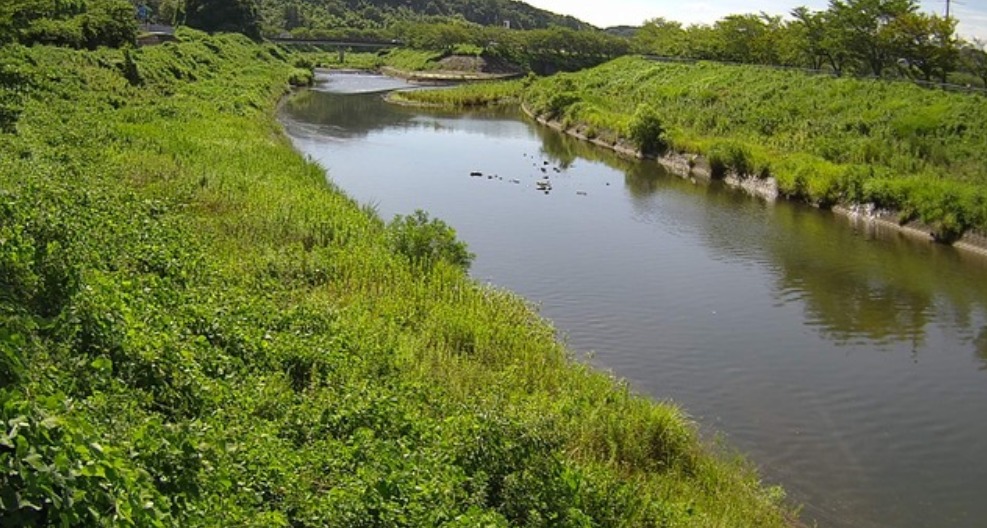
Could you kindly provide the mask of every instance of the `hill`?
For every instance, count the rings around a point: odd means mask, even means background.
[[[595,28],[589,24],[573,17],[560,15],[513,0],[278,0],[259,0],[266,32],[273,34],[298,28],[319,29],[381,29],[398,22],[437,22],[460,20],[487,26],[507,26],[513,29],[544,29],[555,25],[578,30]]]

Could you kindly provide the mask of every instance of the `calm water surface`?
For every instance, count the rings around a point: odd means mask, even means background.
[[[323,164],[336,184],[359,202],[374,204],[384,218],[424,209],[453,225],[477,256],[472,272],[475,277],[515,291],[539,304],[577,354],[630,380],[638,390],[682,405],[707,432],[718,432],[760,466],[767,482],[783,484],[793,501],[805,504],[803,517],[824,527],[987,527],[987,259],[865,227],[829,213],[785,203],[768,204],[717,185],[697,185],[668,174],[652,163],[625,160],[529,123],[512,111],[452,114],[389,106],[379,92],[403,86],[398,82],[364,74],[322,76],[323,85],[286,103],[281,117],[297,148]],[[547,195],[534,189],[546,168],[554,189]],[[498,177],[469,177],[471,170]]]

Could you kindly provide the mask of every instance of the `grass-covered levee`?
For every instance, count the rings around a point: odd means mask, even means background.
[[[630,138],[658,153],[668,151],[706,155],[715,172],[733,171],[743,177],[775,177],[782,195],[825,207],[868,203],[898,211],[901,223],[918,220],[928,225],[937,238],[950,243],[972,228],[987,233],[987,100],[983,96],[926,89],[910,83],[821,76],[794,71],[710,63],[670,64],[627,57],[575,74],[558,76],[535,83],[523,95],[532,111],[571,124],[584,124],[594,134],[610,134]]]
[[[41,46],[0,48],[0,513],[3,526],[639,526],[766,527],[792,524],[779,489],[763,487],[747,465],[702,446],[695,428],[679,409],[635,395],[625,384],[573,361],[550,327],[524,300],[472,281],[464,269],[472,258],[446,225],[421,213],[386,223],[327,184],[323,170],[294,152],[275,120],[275,106],[291,84],[308,78],[284,51],[241,38],[182,31],[177,42],[144,49],[80,51]]]

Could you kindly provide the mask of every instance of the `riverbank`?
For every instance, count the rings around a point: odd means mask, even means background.
[[[634,140],[650,142],[653,151],[705,156],[717,177],[734,173],[744,179],[776,180],[780,195],[824,208],[872,203],[878,209],[899,211],[901,225],[917,222],[928,226],[937,241],[956,242],[967,232],[987,231],[987,193],[983,185],[987,172],[987,156],[980,147],[987,138],[987,113],[980,97],[927,90],[914,86],[855,79],[824,79],[797,72],[781,72],[763,68],[702,63],[686,65],[656,63],[638,58],[622,58],[591,70],[539,80],[524,91],[524,100],[532,112],[572,127],[578,124],[602,136],[603,130],[620,137],[635,137],[635,131],[647,135]]]
[[[688,178],[722,180],[749,193],[770,200],[782,197],[840,213],[849,212],[868,221],[896,224],[901,231],[977,253],[987,251],[987,192],[980,182],[987,173],[987,160],[976,144],[987,139],[987,118],[976,96],[932,92],[916,87],[865,80],[808,78],[799,72],[779,72],[744,66],[656,64],[642,59],[624,58],[592,70],[524,82],[514,94],[488,89],[491,101],[522,99],[525,112],[542,124],[628,156],[642,157],[641,140],[654,143],[648,154],[672,172]],[[457,105],[461,88],[448,93],[409,94],[403,98],[419,103]],[[771,104],[789,109],[782,113],[755,101],[777,99],[783,91],[786,98]],[[472,106],[482,106],[482,92],[469,93]],[[642,125],[647,138],[635,137],[632,127]],[[750,87],[749,91],[735,92],[737,84]],[[853,111],[854,105],[868,110],[862,114]],[[821,110],[837,101],[838,108]]]
[[[273,111],[296,71],[286,52],[235,36],[214,36],[181,29],[175,43],[136,50],[77,51],[44,47],[3,47],[4,132],[0,136],[0,284],[2,415],[17,450],[0,450],[17,503],[4,502],[4,517],[28,526],[59,518],[74,524],[100,524],[114,510],[138,525],[259,525],[500,526],[534,524],[785,526],[792,522],[779,488],[766,488],[743,462],[727,461],[701,444],[693,424],[678,408],[634,395],[625,384],[573,361],[550,327],[522,298],[474,283],[456,261],[422,257],[406,239],[446,239],[449,231],[433,222],[387,224],[326,183],[324,171],[295,152],[277,124]]]
[[[628,138],[620,137],[611,131],[603,132],[608,139],[588,135],[589,124],[570,125],[535,114],[525,105],[520,105],[525,115],[542,125],[625,156],[641,159],[647,158],[655,160],[671,173],[683,178],[709,183],[714,178],[710,161],[702,155],[668,151],[662,155],[646,155]],[[918,221],[901,222],[902,215],[900,211],[880,209],[871,204],[851,204],[831,206],[832,211],[853,221],[857,221],[889,228],[920,241],[933,242],[937,239],[933,227]],[[756,197],[770,201],[786,197],[779,193],[778,182],[772,177],[760,178],[741,175],[734,170],[729,170],[721,177],[725,184]],[[987,257],[987,237],[978,231],[972,230],[966,232],[957,240],[950,243],[953,247],[969,253]]]

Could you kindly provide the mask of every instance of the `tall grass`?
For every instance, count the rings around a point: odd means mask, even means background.
[[[637,396],[622,383],[573,361],[551,328],[526,302],[507,292],[474,283],[457,262],[395,250],[392,229],[325,182],[323,171],[294,152],[275,121],[273,110],[295,72],[293,56],[240,38],[181,31],[178,42],[141,50],[81,52],[43,47],[4,47],[0,81],[8,127],[0,136],[0,414],[0,490],[5,525],[270,526],[785,526],[779,491],[762,487],[749,467],[714,456],[702,447],[692,424],[679,409]]]
[[[388,99],[395,102],[402,103],[450,108],[467,108],[519,103],[521,93],[526,81],[516,80],[507,81],[470,83],[458,86],[454,89],[420,90],[401,91],[390,94]]]
[[[950,241],[969,228],[987,229],[987,108],[982,97],[926,90],[910,84],[815,76],[799,72],[707,63],[687,64],[658,63],[636,58],[622,58],[594,69],[542,79],[525,91],[524,101],[538,113],[573,123],[580,123],[627,138],[632,137],[632,114],[643,105],[653,108],[665,133],[663,138],[672,150],[706,155],[713,167],[753,176],[776,176],[782,193],[820,205],[868,202],[902,211],[902,221],[920,220],[933,226],[939,238]]]

